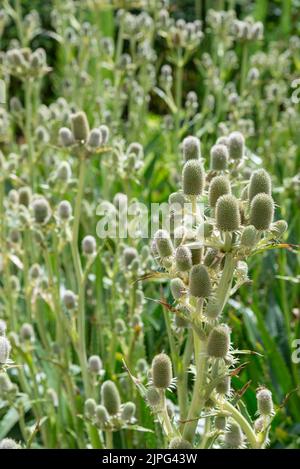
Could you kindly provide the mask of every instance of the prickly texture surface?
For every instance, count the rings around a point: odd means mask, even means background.
[[[241,224],[241,220],[239,208],[238,201],[233,195],[229,194],[222,196],[218,198],[216,206],[216,220],[218,228],[222,231],[226,232],[230,232],[238,230]]]
[[[210,296],[211,290],[211,282],[207,268],[203,265],[196,265],[191,268],[189,279],[189,290],[191,295],[198,298],[206,298]]]
[[[71,117],[71,122],[72,130],[75,140],[81,141],[85,141],[88,139],[89,133],[89,126],[86,114],[81,111],[74,114]]]
[[[200,146],[200,142],[198,138],[193,136],[187,136],[183,141],[183,152],[184,160],[187,161],[193,159],[199,159],[201,155]]]
[[[107,410],[110,415],[115,415],[119,412],[121,403],[120,398],[119,392],[114,382],[110,381],[105,381],[102,386],[101,389],[101,399],[102,403]]]
[[[162,389],[166,389],[170,386],[172,379],[172,366],[170,358],[166,354],[162,353],[155,356],[152,362],[152,374],[153,384],[155,388]]]
[[[257,230],[262,231],[269,229],[274,217],[274,203],[272,198],[269,194],[261,193],[256,195],[253,199],[251,203],[250,210],[250,222]]]
[[[181,438],[182,437],[176,437],[171,440],[169,445],[169,449],[192,449],[193,447],[190,442]]]
[[[229,179],[225,176],[217,176],[212,179],[212,180],[209,187],[209,204],[211,208],[215,207],[218,199],[223,195],[231,193],[231,189]]]
[[[252,173],[250,180],[249,189],[249,200],[252,201],[252,200],[257,194],[261,193],[265,193],[269,195],[271,195],[272,186],[271,183],[271,179],[268,173],[263,169],[258,169]]]
[[[197,160],[192,159],[192,160],[187,161],[183,168],[182,177],[182,181],[183,191],[185,195],[192,195],[196,196],[202,194],[204,187],[204,181],[205,177],[204,173],[204,169],[201,162]]]
[[[229,351],[230,343],[230,332],[228,326],[224,325],[219,325],[214,328],[210,333],[208,339],[207,348],[207,352],[210,357],[221,358],[225,358]]]
[[[228,147],[223,144],[217,144],[212,147],[210,155],[211,169],[215,170],[216,171],[221,171],[226,169],[227,167],[229,156]]]

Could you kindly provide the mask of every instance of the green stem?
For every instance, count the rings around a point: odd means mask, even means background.
[[[206,377],[207,359],[206,352],[206,346],[205,342],[201,341],[196,333],[194,331],[194,348],[196,367],[196,380],[194,386],[192,399],[186,423],[185,424],[183,432],[183,438],[188,441],[192,442],[195,434],[198,422],[204,402],[204,393]]]
[[[222,402],[222,409],[230,413],[232,418],[239,424],[242,430],[245,434],[251,447],[254,449],[258,449],[259,448],[259,444],[256,438],[256,436],[250,424],[249,423],[239,411],[231,404],[228,401]],[[217,397],[212,395],[211,397],[214,401],[215,403],[219,403]]]

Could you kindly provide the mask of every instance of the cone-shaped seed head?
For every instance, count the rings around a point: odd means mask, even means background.
[[[147,401],[151,407],[156,407],[160,405],[161,403],[161,399],[159,391],[155,388],[153,387],[149,387],[146,394]]]
[[[11,346],[9,340],[4,336],[0,336],[0,365],[3,364],[7,363],[7,361],[8,361],[11,348]]]
[[[183,154],[185,162],[192,159],[199,159],[201,155],[200,144],[200,140],[197,138],[193,136],[188,136],[183,140],[183,144],[182,146],[183,150]]]
[[[257,399],[258,411],[260,415],[269,416],[273,414],[274,410],[272,397],[272,393],[267,389],[263,388],[258,391],[256,395]]]
[[[273,220],[274,214],[274,203],[272,198],[269,194],[261,193],[256,195],[253,199],[251,203],[250,210],[250,222],[257,230],[261,231],[269,229],[270,226]]]
[[[170,195],[168,199],[169,204],[171,205],[175,204],[178,205],[178,209],[179,207],[183,207],[185,203],[185,198],[183,193],[179,192],[175,192],[171,194]]]
[[[205,298],[209,296],[211,292],[211,283],[209,275],[207,269],[204,265],[196,265],[191,268],[189,279],[189,286],[190,294],[195,297],[200,298]]]
[[[239,207],[237,199],[231,194],[227,194],[222,196],[218,198],[216,206],[216,220],[218,228],[222,231],[227,232],[235,231],[239,229],[241,223]]]
[[[132,402],[128,402],[126,403],[125,403],[122,409],[121,415],[121,419],[124,421],[126,421],[130,420],[134,417],[136,409],[136,407],[134,403]]]
[[[255,246],[257,238],[257,231],[253,225],[248,225],[250,226],[245,227],[242,233],[240,242],[243,247],[246,247],[251,248]]]
[[[186,162],[183,168],[182,175],[182,179],[183,191],[185,195],[199,195],[202,193],[204,186],[204,169],[201,162],[193,159]]]
[[[103,426],[109,421],[109,415],[106,409],[103,405],[98,405],[95,410],[96,418],[98,425]]]
[[[124,250],[123,254],[125,266],[128,267],[130,266],[134,259],[135,260],[138,256],[138,254],[136,249],[131,247],[126,247]]]
[[[32,203],[33,215],[36,223],[43,225],[47,223],[49,220],[51,216],[51,210],[48,201],[43,197],[37,197]]]
[[[28,207],[30,203],[32,194],[30,187],[28,187],[24,186],[26,187],[21,187],[19,190],[19,204],[24,206]]]
[[[163,258],[171,256],[173,253],[173,248],[172,241],[171,241],[169,233],[165,230],[158,230],[155,235],[154,239],[155,239],[157,249],[160,257]]]
[[[229,154],[227,146],[226,146],[222,144],[216,144],[211,148],[210,157],[211,169],[217,171],[221,171],[226,169],[228,164]]]
[[[230,394],[231,386],[231,380],[230,376],[226,376],[223,378],[217,383],[216,388],[217,393],[223,395],[228,395]]]
[[[223,176],[217,176],[212,179],[212,180],[209,187],[209,203],[210,207],[214,208],[216,205],[218,199],[223,195],[230,194],[231,190],[230,183],[227,177]]]
[[[224,415],[220,414],[218,415],[216,415],[214,422],[216,430],[221,430],[221,431],[225,429],[226,425],[226,417]]]
[[[239,132],[232,132],[229,136],[229,155],[231,159],[235,159],[235,160],[243,158],[244,154],[244,145],[245,143],[243,135]]]
[[[231,422],[229,429],[225,432],[225,436],[224,441],[225,445],[227,448],[236,449],[240,448],[242,446],[244,438],[243,439],[243,434],[240,427],[237,423],[233,422]]]
[[[72,207],[69,201],[63,200],[65,201],[61,201],[58,206],[58,216],[60,220],[64,221],[69,220],[72,215]]]
[[[63,147],[68,147],[74,144],[74,136],[72,132],[69,128],[63,127],[59,130],[59,139]]]
[[[268,173],[263,169],[259,169],[255,171],[254,171],[251,176],[249,186],[249,200],[252,201],[252,200],[256,195],[260,193],[264,193],[270,195],[271,195],[272,186],[271,183],[271,179]]]
[[[175,258],[176,264],[176,268],[181,272],[189,271],[192,266],[192,255],[191,250],[187,247],[183,246],[181,246],[176,249]]]
[[[102,368],[102,362],[99,356],[97,355],[93,355],[89,357],[88,362],[88,367],[91,373],[99,374]]]
[[[97,247],[95,238],[93,236],[89,235],[88,235],[84,237],[82,241],[82,250],[85,255],[91,255],[95,253]]]
[[[21,446],[14,440],[10,438],[5,438],[0,441],[0,449],[21,449]]]
[[[25,341],[29,340],[29,341],[34,339],[34,330],[31,324],[29,323],[24,323],[21,328],[20,331],[20,336],[21,340]]]
[[[229,351],[230,343],[230,331],[227,325],[219,325],[212,329],[208,338],[207,348],[207,352],[210,357],[221,358],[225,358]]]
[[[204,308],[204,313],[207,318],[211,320],[214,320],[218,318],[221,309],[219,304],[216,300],[212,298],[208,302],[205,309]]]
[[[89,126],[86,114],[81,111],[76,113],[71,116],[71,122],[72,130],[75,140],[82,141],[86,141],[89,135]]]
[[[275,238],[279,238],[287,231],[288,227],[288,225],[286,221],[284,220],[279,220],[275,222],[274,222],[271,227],[271,231],[273,235]]]
[[[155,356],[152,362],[152,374],[153,384],[155,388],[162,389],[166,389],[170,386],[172,379],[173,374],[172,373],[172,364],[170,359],[167,354],[162,353]]]
[[[173,296],[176,300],[180,298],[184,293],[186,288],[183,282],[180,278],[175,278],[171,280],[170,285],[171,292]]]
[[[169,449],[192,449],[193,447],[190,442],[180,437],[176,437],[171,440],[169,445]]]
[[[120,398],[119,392],[114,382],[113,382],[109,380],[104,382],[101,388],[101,398],[102,404],[107,410],[110,415],[115,415],[119,412],[121,403]]]
[[[84,404],[84,411],[85,415],[89,418],[93,418],[95,414],[96,410],[96,403],[94,399],[90,398],[86,400]]]

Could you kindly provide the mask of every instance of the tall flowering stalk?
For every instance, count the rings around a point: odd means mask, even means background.
[[[231,331],[226,322],[225,310],[229,299],[248,280],[246,259],[273,246],[287,228],[285,220],[274,221],[274,204],[271,193],[271,178],[265,170],[259,169],[251,172],[250,179],[246,179],[247,160],[243,135],[239,132],[233,132],[220,140],[212,147],[209,162],[201,158],[200,143],[196,137],[187,137],[182,144],[184,161],[182,173],[182,189],[169,196],[170,209],[169,228],[160,230],[154,236],[153,250],[158,262],[170,281],[170,287],[175,303],[171,308],[176,317],[176,327],[186,331],[184,340],[176,344],[173,335],[169,336],[173,366],[175,372],[180,414],[180,420],[171,422],[166,411],[165,391],[172,383],[172,364],[166,355],[157,355],[152,362],[149,403],[153,410],[159,415],[171,447],[188,447],[195,445],[204,448],[213,447],[215,442],[226,447],[245,447],[258,448],[266,446],[269,427],[273,414],[272,396],[268,390],[257,391],[259,417],[254,424],[246,417],[237,399],[233,399],[231,387],[231,376],[239,374],[238,359],[240,353],[231,343]],[[190,371],[194,377],[193,389],[190,396],[187,376]],[[205,429],[199,429],[198,420],[205,418]],[[158,392],[157,402],[152,403],[154,390]],[[264,399],[269,403],[263,406]],[[210,166],[206,171],[204,165]]]

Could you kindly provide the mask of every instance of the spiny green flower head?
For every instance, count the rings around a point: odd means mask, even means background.
[[[197,298],[206,298],[210,296],[212,287],[210,277],[207,268],[203,265],[196,265],[191,268],[189,279],[189,290],[191,295]]]
[[[150,387],[147,389],[146,396],[147,402],[148,402],[150,406],[154,408],[159,406],[161,403],[161,397],[159,391],[154,387]]]
[[[210,155],[210,159],[211,169],[217,171],[222,171],[226,170],[228,163],[229,158],[229,154],[227,146],[223,144],[215,144],[211,149]]]
[[[235,231],[239,229],[241,222],[238,200],[234,196],[230,194],[226,194],[218,198],[216,206],[216,220],[217,226],[220,231],[229,232]]]
[[[200,160],[192,159],[185,163],[182,173],[182,178],[183,194],[193,196],[201,195],[203,191],[204,187],[205,178],[205,174],[203,166]]]
[[[98,374],[99,374],[102,369],[102,362],[99,356],[97,355],[93,355],[89,357],[88,362],[88,367],[91,373]]]
[[[97,246],[96,241],[94,237],[90,235],[88,235],[84,237],[82,241],[82,248],[83,254],[87,256],[95,254]]]
[[[230,344],[230,330],[227,325],[223,324],[224,325],[219,325],[213,328],[210,333],[208,338],[207,347],[207,352],[210,357],[217,358],[225,358],[229,352]]]
[[[0,364],[6,364],[9,358],[10,353],[11,349],[11,346],[9,341],[5,336],[1,335],[0,338]]]
[[[34,330],[31,324],[29,323],[24,323],[21,328],[20,331],[20,337],[22,341],[30,341],[34,340]]]
[[[169,449],[192,449],[193,447],[190,442],[180,437],[176,437],[171,440],[169,445]]]
[[[84,412],[86,416],[86,417],[90,418],[90,419],[94,417],[96,410],[97,405],[96,404],[95,400],[91,398],[90,398],[86,400],[84,404]]]
[[[230,194],[231,192],[231,188],[230,183],[227,177],[225,176],[217,176],[212,179],[212,180],[209,186],[209,204],[211,208],[215,207],[218,199],[223,195]]]
[[[214,421],[215,428],[220,431],[221,431],[225,430],[226,426],[226,416],[222,415],[224,414],[218,414],[220,415],[216,415]]]
[[[229,144],[229,155],[230,159],[237,160],[239,160],[243,158],[244,154],[244,148],[245,142],[244,137],[241,132],[235,131],[237,132],[232,132],[229,136],[228,140]]]
[[[121,402],[119,392],[114,382],[109,380],[103,383],[101,387],[101,401],[104,406],[107,410],[110,415],[114,415],[118,414],[120,410]]]
[[[219,314],[220,314],[221,308],[218,302],[214,298],[210,298],[204,310],[204,313],[206,317],[210,320],[214,320],[218,318]]]
[[[259,389],[256,395],[258,408],[258,412],[260,415],[269,416],[274,414],[274,409],[271,390],[270,392],[267,388],[263,388]]]
[[[64,147],[68,147],[72,146],[75,142],[75,140],[74,136],[72,132],[69,128],[65,127],[62,127],[59,131],[59,140],[62,146]]]
[[[138,253],[136,249],[132,247],[126,247],[123,252],[124,262],[125,266],[128,267],[131,265],[134,260],[138,258]]]
[[[123,405],[123,406],[121,414],[121,419],[126,422],[127,421],[131,420],[134,416],[136,411],[136,407],[134,403],[132,402],[128,402]]]
[[[260,193],[264,193],[270,195],[271,195],[272,188],[271,179],[268,173],[263,169],[258,169],[252,173],[250,180],[249,189],[249,197],[250,203],[256,195]]]
[[[175,279],[171,279],[170,286],[171,292],[174,298],[174,299],[178,300],[179,298],[183,296],[186,289],[184,282],[179,278],[173,278]]]
[[[247,248],[251,248],[255,246],[257,238],[257,232],[256,228],[252,225],[249,225],[244,228],[242,233],[240,242],[243,247]]]
[[[72,214],[72,207],[69,201],[65,200],[59,203],[57,211],[58,218],[62,221],[67,221],[71,218]]]
[[[43,225],[47,224],[50,219],[51,215],[51,210],[50,206],[48,202],[44,197],[40,196],[41,197],[36,197],[32,202],[32,208],[34,219],[37,224]]]
[[[30,187],[24,186],[25,187],[21,187],[18,192],[19,192],[19,204],[25,206],[25,207],[29,207],[32,195],[32,192]]]
[[[216,386],[216,392],[219,394],[224,395],[228,395],[230,394],[231,386],[231,380],[230,376],[226,376],[219,381],[218,382]]]
[[[72,310],[75,309],[76,305],[76,295],[70,290],[65,290],[62,297],[64,305],[68,310]]]
[[[5,438],[0,441],[0,449],[10,449],[8,450],[15,449],[21,449],[21,446],[14,440],[10,438]]]
[[[274,214],[274,203],[272,198],[270,195],[263,193],[258,193],[253,199],[251,203],[250,210],[250,222],[257,230],[261,231],[268,230],[273,220]]]
[[[109,419],[109,415],[106,409],[103,405],[100,405],[96,406],[95,412],[97,424],[101,426],[101,427],[106,425],[108,423]]]
[[[184,272],[190,270],[192,266],[192,255],[191,250],[187,247],[183,246],[180,246],[176,249],[175,256],[176,267],[180,272]]]
[[[154,238],[156,246],[158,253],[161,258],[165,258],[171,256],[173,253],[173,248],[172,241],[171,241],[169,233],[165,230],[158,230],[155,234]]]
[[[243,446],[244,438],[242,431],[239,425],[233,421],[232,421],[229,428],[228,429],[225,433],[224,441],[225,445],[226,448],[231,449],[238,449],[242,447]]]
[[[155,356],[152,362],[152,367],[151,365],[153,383],[154,387],[160,389],[167,389],[171,384],[173,375],[172,368],[172,364],[170,358],[164,352]]]
[[[89,134],[89,126],[86,114],[82,111],[79,111],[71,116],[71,122],[72,132],[76,141],[85,142],[87,141]]]
[[[187,136],[183,141],[182,145],[183,151],[183,155],[185,162],[192,159],[200,159],[201,155],[200,145],[200,141],[197,137],[191,136]]]
[[[270,230],[273,236],[277,239],[277,238],[281,238],[288,228],[288,225],[286,221],[284,220],[279,220],[271,224]]]
[[[175,192],[171,194],[170,195],[168,201],[170,205],[176,204],[177,205],[178,203],[178,207],[183,207],[185,203],[185,197],[183,193],[181,192]]]

